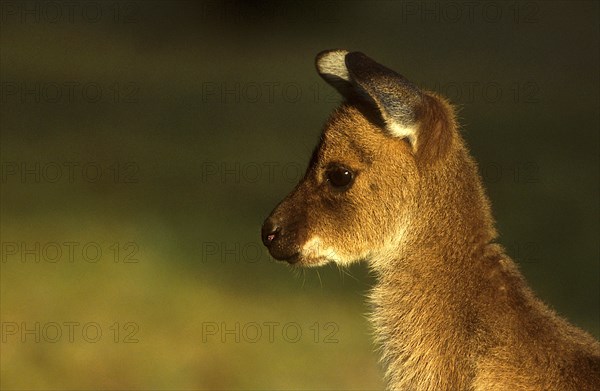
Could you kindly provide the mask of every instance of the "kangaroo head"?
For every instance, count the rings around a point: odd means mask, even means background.
[[[333,50],[318,54],[316,64],[319,74],[342,94],[346,101],[331,115],[324,128],[320,142],[314,152],[305,176],[292,192],[275,208],[262,227],[262,240],[274,258],[305,266],[317,266],[329,262],[346,264],[363,259],[381,258],[391,250],[396,251],[403,241],[417,233],[422,236],[442,236],[438,227],[455,224],[457,212],[463,219],[465,212],[454,207],[445,209],[444,204],[456,204],[451,198],[463,197],[457,189],[466,185],[464,178],[478,177],[471,160],[459,152],[464,149],[454,122],[453,110],[445,100],[420,89],[397,73],[375,62],[360,52]],[[465,169],[469,171],[466,176],[460,172]]]

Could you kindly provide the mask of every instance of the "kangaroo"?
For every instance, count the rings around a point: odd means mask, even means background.
[[[319,75],[340,93],[345,100],[327,121],[306,173],[298,185],[273,211],[262,226],[262,241],[274,258],[296,266],[316,267],[331,262],[344,266],[364,259],[376,276],[376,284],[369,295],[376,341],[380,347],[387,385],[390,390],[473,391],[507,390],[566,391],[600,391],[600,344],[591,336],[560,317],[533,294],[516,265],[496,241],[497,235],[488,200],[477,168],[460,133],[453,108],[447,100],[435,93],[422,90],[401,75],[377,63],[362,53],[343,50],[330,50],[319,53],[315,62]]]

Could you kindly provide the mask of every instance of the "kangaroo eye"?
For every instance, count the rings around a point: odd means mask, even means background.
[[[336,166],[329,168],[326,172],[326,178],[333,188],[341,189],[348,188],[352,184],[354,177],[354,173],[350,170],[344,167],[340,166]]]

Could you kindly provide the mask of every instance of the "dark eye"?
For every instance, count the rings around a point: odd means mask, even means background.
[[[349,187],[352,183],[354,178],[354,173],[349,169],[345,167],[341,166],[334,166],[329,168],[326,172],[326,178],[333,188],[342,189]]]

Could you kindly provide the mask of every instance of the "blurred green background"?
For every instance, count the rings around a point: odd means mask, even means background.
[[[363,298],[374,281],[362,264],[341,273],[335,266],[296,272],[271,260],[258,239],[262,221],[300,178],[324,121],[340,99],[315,73],[314,54],[328,48],[359,49],[422,86],[446,94],[459,108],[465,136],[484,176],[503,242],[541,298],[577,325],[600,337],[598,178],[599,78],[599,7],[597,2],[390,2],[169,2],[3,2],[1,10],[1,225],[1,388],[6,389],[291,389],[382,389],[381,373],[372,344]]]

